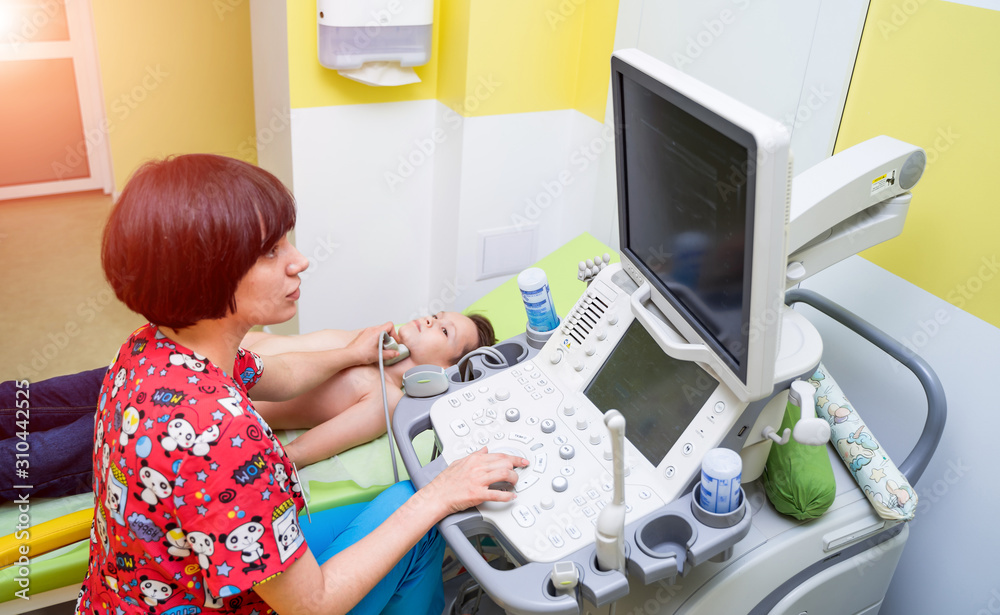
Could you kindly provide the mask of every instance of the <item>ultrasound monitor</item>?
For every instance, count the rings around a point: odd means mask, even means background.
[[[771,394],[783,305],[790,181],[788,133],[781,124],[636,49],[616,52],[611,61],[615,128],[620,240],[623,267],[643,289],[648,287],[649,299],[668,318],[664,326],[650,331],[664,352],[676,358],[696,361],[732,389],[743,402],[759,399]]]

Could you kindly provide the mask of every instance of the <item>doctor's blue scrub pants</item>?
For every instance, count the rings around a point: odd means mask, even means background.
[[[445,543],[436,528],[432,528],[349,613],[356,614],[415,614],[424,613],[438,615],[444,611],[444,599],[441,567]],[[312,514],[311,524],[305,515],[300,515],[300,525],[308,546],[320,564],[368,535],[415,493],[409,480],[391,486],[370,502],[339,507]]]

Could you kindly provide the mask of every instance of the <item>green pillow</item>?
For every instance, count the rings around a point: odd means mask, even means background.
[[[826,446],[813,446],[801,444],[792,438],[784,445],[772,444],[765,467],[763,477],[765,490],[772,504],[779,512],[801,520],[813,519],[822,515],[832,504],[836,494],[836,483]],[[786,428],[791,430],[800,416],[800,409],[789,402],[777,433],[782,434]]]

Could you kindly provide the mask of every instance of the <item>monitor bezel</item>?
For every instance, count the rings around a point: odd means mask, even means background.
[[[768,396],[773,390],[783,306],[784,282],[787,259],[787,224],[790,195],[789,134],[780,123],[638,50],[617,51],[612,58],[612,85],[615,127],[620,250],[622,259],[632,267],[624,267],[638,284],[648,283],[651,301],[667,316],[668,322],[688,344],[700,344],[706,348],[699,362],[728,386],[742,400],[748,402]],[[744,300],[741,330],[746,347],[740,364],[735,363],[726,349],[702,323],[703,318],[689,310],[647,267],[640,256],[629,250],[625,144],[626,132],[622,126],[622,81],[626,77],[684,111],[748,150],[748,165],[754,172],[748,173],[747,236],[743,284]]]

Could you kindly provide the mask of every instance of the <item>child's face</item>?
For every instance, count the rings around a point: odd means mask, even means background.
[[[476,347],[478,340],[478,335],[474,322],[466,316],[455,312],[440,312],[436,315],[419,318],[404,324],[398,329],[398,338],[410,351],[412,359],[418,363],[437,365],[443,367],[448,367],[456,363],[463,354]]]

